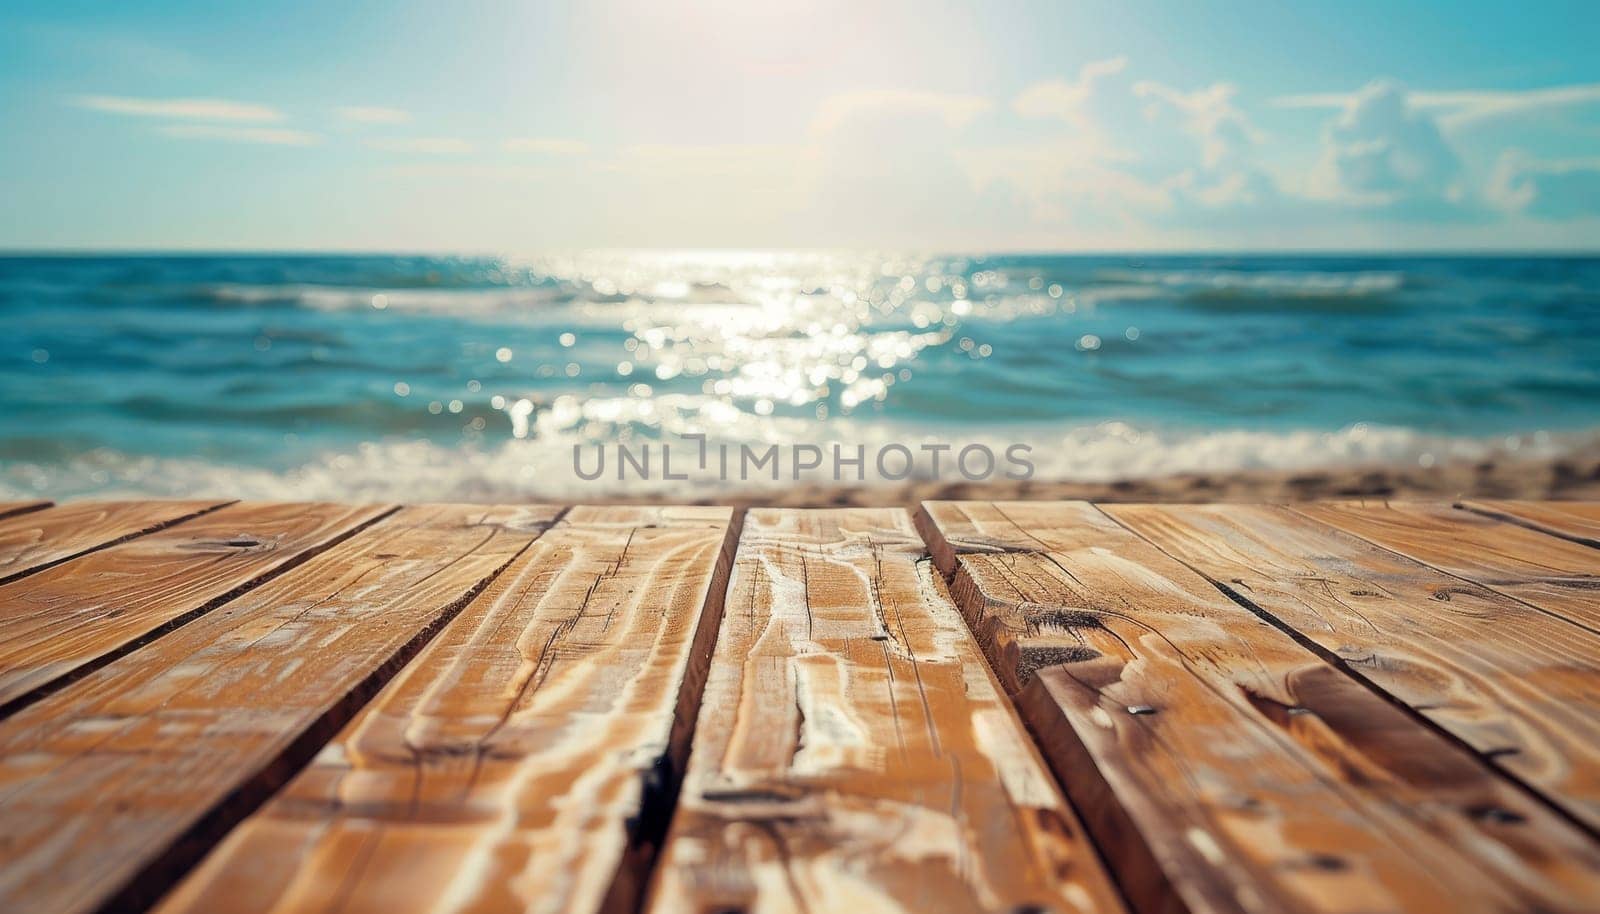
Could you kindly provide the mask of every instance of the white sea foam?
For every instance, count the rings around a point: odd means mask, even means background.
[[[882,482],[873,469],[874,455],[886,444],[901,443],[915,451],[921,443],[982,444],[1001,455],[1013,443],[1028,443],[1036,480],[1102,482],[1200,472],[1217,475],[1246,470],[1303,470],[1363,466],[1414,467],[1496,457],[1552,458],[1600,449],[1600,429],[1491,438],[1431,435],[1404,428],[1355,425],[1334,432],[1233,430],[1205,431],[1137,429],[1122,422],[1108,422],[1052,432],[1020,428],[1006,434],[992,429],[966,436],[954,429],[936,438],[886,424],[834,422],[825,429],[801,421],[751,418],[741,429],[752,434],[729,445],[780,446],[782,479],[719,480],[712,457],[709,471],[694,473],[695,442],[670,437],[676,469],[690,470],[688,481],[616,479],[614,455],[602,479],[583,481],[573,470],[573,445],[585,446],[585,468],[593,468],[592,448],[602,440],[592,432],[547,430],[546,434],[489,446],[446,446],[420,441],[369,442],[346,452],[325,453],[282,471],[192,459],[143,457],[99,449],[61,464],[13,463],[0,468],[0,498],[65,497],[89,493],[107,497],[196,496],[353,501],[573,501],[604,496],[708,497],[791,485],[789,447],[792,443],[815,443],[828,452],[838,442],[849,455],[862,445],[868,456],[865,483]],[[832,483],[830,463],[802,477],[802,482]],[[962,482],[945,457],[943,480]],[[920,461],[914,479],[930,479],[928,463]],[[841,484],[856,484],[851,470]],[[661,440],[653,440],[657,464]]]
[[[569,300],[572,295],[554,287],[417,289],[401,288],[332,286],[307,284],[293,285],[253,285],[225,284],[203,288],[201,296],[218,302],[257,305],[282,302],[317,311],[364,311],[369,309],[468,316],[486,314],[501,317],[508,313],[521,313]]]
[[[1593,312],[1581,306],[1592,285],[1584,265],[1474,262],[1471,269],[1390,259],[989,258],[811,254],[600,254],[520,261],[447,258],[346,258],[138,263],[109,274],[96,263],[62,281],[50,270],[14,288],[54,290],[49,301],[18,311],[27,357],[0,365],[0,393],[10,408],[0,423],[0,495],[209,494],[279,498],[558,499],[627,494],[716,495],[732,486],[712,476],[679,483],[576,479],[572,444],[637,445],[699,433],[736,445],[920,445],[931,431],[949,445],[1029,443],[1038,478],[1100,481],[1190,472],[1441,463],[1512,450],[1477,430],[1595,426],[1596,381],[1584,358]],[[1593,451],[1595,432],[1515,438],[1519,456]],[[1458,434],[1444,437],[1404,428],[1424,416]],[[1144,425],[1098,421],[1134,416]],[[140,449],[184,457],[135,456]]]
[[[1405,282],[1405,274],[1395,271],[1324,272],[1320,271],[1254,271],[1213,269],[1209,270],[1103,270],[1098,275],[1106,280],[1190,291],[1242,292],[1291,297],[1354,297],[1382,295],[1400,290]]]

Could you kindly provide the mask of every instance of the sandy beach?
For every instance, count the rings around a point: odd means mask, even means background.
[[[1278,502],[1358,498],[1414,498],[1436,500],[1469,498],[1600,500],[1600,453],[1592,452],[1557,459],[1454,462],[1427,468],[1378,465],[1311,471],[1249,471],[1218,474],[1200,473],[1102,483],[1055,481],[920,482],[902,485],[852,486],[805,485],[685,499],[631,496],[599,499],[607,503],[680,503],[794,507],[907,505],[929,500],[1055,500],[1078,499],[1108,502]]]

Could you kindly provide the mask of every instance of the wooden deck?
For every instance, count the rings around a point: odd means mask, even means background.
[[[244,504],[201,502],[0,503],[0,912],[724,912],[1431,912],[1600,912],[1600,504],[1507,502],[1189,506],[942,502],[904,509],[801,510],[658,507]]]

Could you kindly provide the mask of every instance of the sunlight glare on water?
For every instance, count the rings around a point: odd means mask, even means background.
[[[923,256],[901,254],[597,252],[543,257],[241,256],[0,258],[0,307],[11,332],[0,361],[0,494],[175,493],[203,489],[278,496],[349,492],[443,498],[529,492],[528,484],[569,478],[572,444],[650,441],[697,433],[732,444],[921,441],[1032,442],[1044,477],[1102,479],[1203,467],[1213,470],[1472,457],[1491,449],[1525,454],[1579,446],[1600,426],[1600,375],[1587,344],[1600,333],[1600,261],[1591,258]]]

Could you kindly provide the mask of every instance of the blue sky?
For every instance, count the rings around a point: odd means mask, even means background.
[[[987,250],[1272,249],[1600,249],[1600,12],[1591,4],[1388,3],[1008,2],[728,0],[694,3],[597,0],[581,3],[100,3],[9,1],[0,16],[0,247],[530,251],[587,247],[858,247]]]

